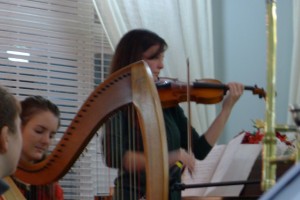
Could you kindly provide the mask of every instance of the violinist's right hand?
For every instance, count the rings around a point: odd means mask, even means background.
[[[178,150],[174,151],[170,153],[169,154],[169,161],[171,166],[175,164],[175,162],[180,161],[182,161],[181,162],[185,168],[187,168],[190,173],[193,173],[195,166],[196,159],[195,158],[193,154],[189,154],[185,149],[181,148]]]

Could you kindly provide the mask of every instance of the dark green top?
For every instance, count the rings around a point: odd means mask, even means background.
[[[130,137],[130,133],[139,132],[138,127],[130,128],[127,125],[129,121],[125,120],[126,122],[122,123],[122,128],[117,130],[114,125],[114,130],[111,128],[107,131],[105,139],[106,145],[106,162],[108,166],[121,169],[122,165],[121,160],[123,154],[128,150],[143,151],[141,136],[140,138],[137,133],[133,142],[128,142]],[[181,148],[187,149],[187,119],[180,105],[175,107],[163,109],[167,138],[168,151],[177,150]],[[125,200],[138,199],[145,195],[146,179],[146,174],[143,172],[136,174],[136,172],[134,177],[123,169],[119,171],[118,177],[115,181],[115,185],[114,198],[119,200],[123,199]],[[204,159],[211,149],[212,148],[207,142],[204,136],[200,136],[192,127],[192,149],[196,158],[200,160]],[[181,191],[174,191],[171,186],[176,182],[181,182],[181,175],[180,171],[175,172],[171,171],[170,174],[170,191],[169,200],[181,200]],[[128,118],[123,116],[117,116],[117,122],[122,118]],[[126,115],[127,117],[129,112],[125,110]],[[123,144],[120,144],[121,140]]]
[[[0,179],[0,195],[1,195],[6,192],[9,188],[9,187],[5,181]]]

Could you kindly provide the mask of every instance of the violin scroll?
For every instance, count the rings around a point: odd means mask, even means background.
[[[249,86],[245,86],[245,89],[248,90],[252,90],[252,92],[254,95],[258,95],[260,99],[261,98],[267,99],[266,98],[266,93],[264,89],[262,88],[258,88],[258,86],[256,85],[253,87]]]

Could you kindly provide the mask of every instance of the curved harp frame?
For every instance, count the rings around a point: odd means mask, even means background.
[[[20,163],[15,174],[17,178],[25,182],[36,185],[42,185],[57,181],[65,175],[75,162],[88,144],[99,128],[111,114],[121,107],[128,104],[133,104],[137,112],[139,122],[141,129],[146,159],[147,193],[147,199],[164,200],[168,198],[168,159],[165,129],[161,105],[149,66],[143,61],[139,61],[128,66],[114,73],[106,80],[97,87],[90,95],[82,106],[51,154],[43,161],[36,164]]]

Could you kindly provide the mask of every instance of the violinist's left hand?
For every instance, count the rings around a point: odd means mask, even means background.
[[[226,108],[227,108],[231,109],[235,104],[243,93],[244,91],[244,85],[240,83],[234,82],[229,82],[227,85],[229,88],[228,94],[227,95],[223,102],[223,109]]]
[[[208,143],[212,146],[214,145],[223,131],[226,123],[229,117],[233,107],[243,93],[244,91],[244,85],[240,83],[232,82],[231,82],[226,85],[229,87],[229,92],[228,90],[225,99],[223,99],[222,109],[221,111],[208,129],[205,133],[205,137]]]

